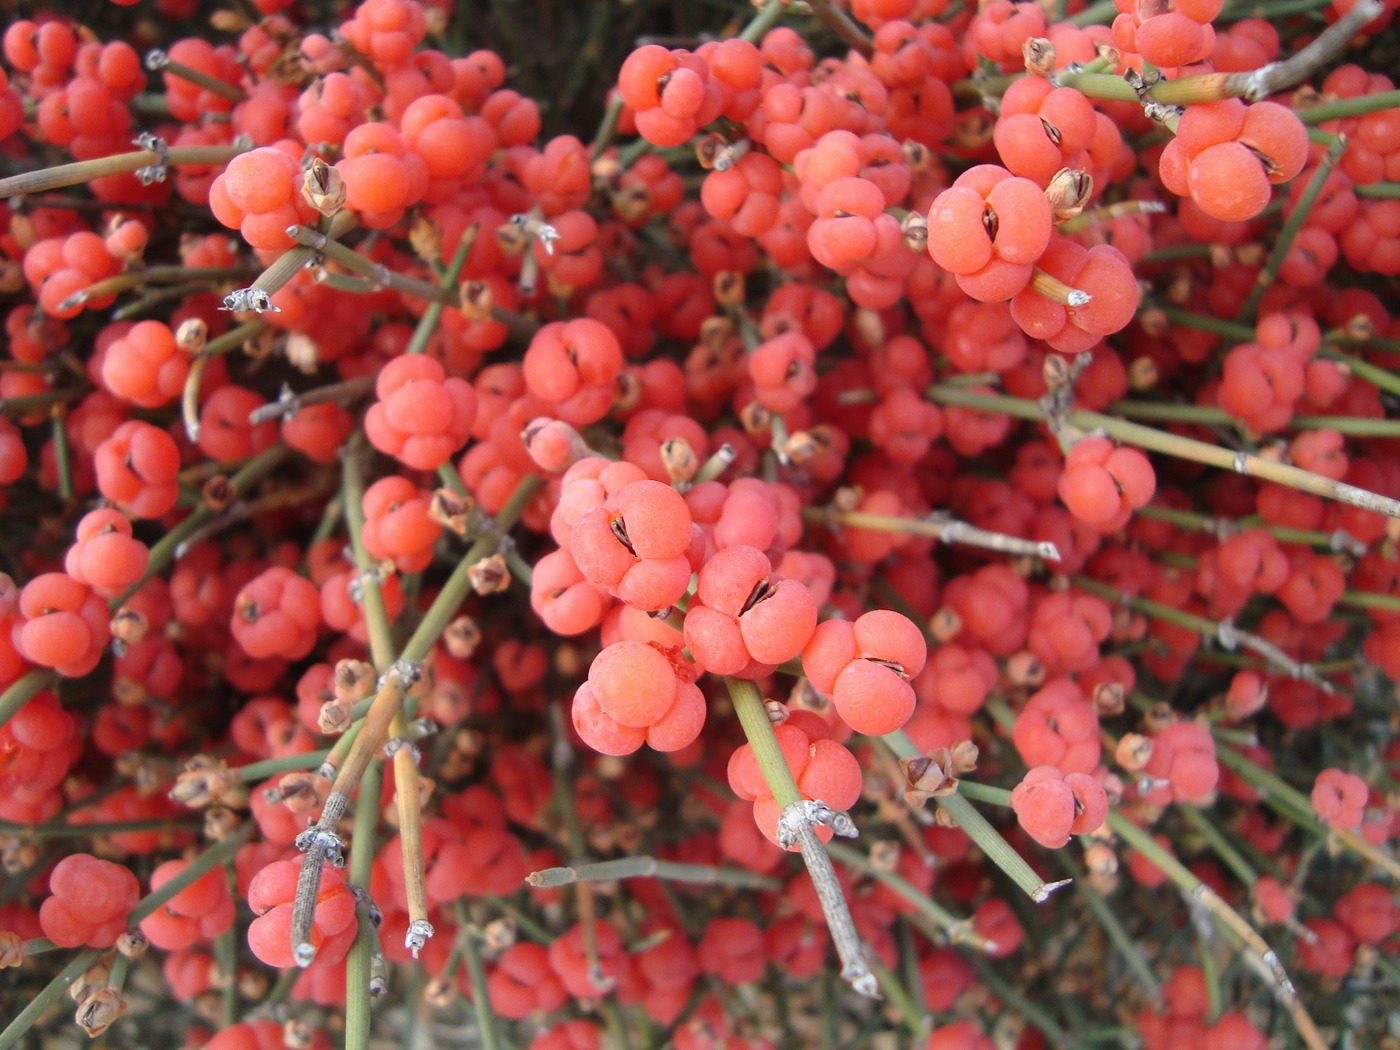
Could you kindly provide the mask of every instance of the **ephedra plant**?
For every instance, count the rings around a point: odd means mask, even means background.
[[[1400,399],[1400,108],[1392,2],[1146,3],[872,0],[708,4],[705,31],[654,4],[471,14],[444,2],[145,4],[11,18],[0,49],[0,289],[7,342],[0,366],[0,987],[6,1004],[0,1048],[82,1042],[221,1050],[432,1045],[584,1050],[909,1046],[919,1049],[1389,1047],[1400,996],[1399,872]],[[540,57],[564,41],[573,53],[552,93]],[[641,33],[614,65],[603,59],[622,26]],[[578,127],[592,82],[616,85]]]

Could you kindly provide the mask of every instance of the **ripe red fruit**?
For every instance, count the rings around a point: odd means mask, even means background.
[[[99,948],[110,948],[126,927],[126,917],[140,899],[140,886],[134,874],[126,867],[82,853],[65,856],[54,868],[49,877],[50,896],[44,900],[39,912],[39,920],[45,936],[61,947],[69,948],[84,945]]]
[[[447,377],[443,366],[436,360],[423,355],[404,355],[394,359],[380,371],[375,387],[377,400],[368,410],[365,420],[366,434],[375,447],[417,470],[434,470],[465,444],[471,433],[477,410],[476,394],[471,384],[457,377]]]
[[[273,566],[245,585],[235,600],[230,630],[245,652],[256,660],[279,656],[289,659],[298,659],[308,654],[314,645],[321,616],[320,594],[314,583],[285,567]]]
[[[802,652],[803,668],[814,688],[830,695],[842,719],[856,731],[876,736],[902,727],[913,712],[916,697],[908,681],[922,670],[928,651],[919,628],[900,613],[878,610],[861,615],[854,623],[843,620],[828,620],[820,623]]]

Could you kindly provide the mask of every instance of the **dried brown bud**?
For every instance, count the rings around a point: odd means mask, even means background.
[[[277,798],[293,813],[304,814],[319,810],[330,791],[330,780],[308,771],[296,771],[284,775],[278,783],[276,790]]]
[[[1055,72],[1056,47],[1048,38],[1032,37],[1025,40],[1022,47],[1024,65],[1026,72],[1032,76],[1047,78]]]
[[[106,987],[109,983],[111,967],[109,959],[100,959],[91,966],[69,987],[69,996],[74,1002],[81,1003],[90,997],[97,989]]]
[[[1044,359],[1042,367],[1042,377],[1049,391],[1057,390],[1070,380],[1072,367],[1070,361],[1063,355],[1056,353],[1049,353]]]
[[[736,271],[723,270],[716,273],[712,280],[712,291],[716,302],[722,306],[737,306],[743,303],[745,298],[745,282],[742,274]]]
[[[1155,735],[1161,732],[1164,728],[1177,720],[1175,713],[1168,703],[1159,701],[1153,704],[1144,715],[1144,723],[1149,733]]]
[[[1046,675],[1045,667],[1035,655],[1028,651],[1023,650],[1014,654],[1007,659],[1006,673],[1009,680],[1016,686],[1035,688],[1044,682]]]
[[[429,519],[461,537],[466,534],[470,517],[476,506],[475,500],[469,495],[457,493],[454,489],[445,486],[434,491],[430,501],[429,512]]]
[[[177,348],[189,354],[196,354],[203,350],[206,344],[208,336],[208,325],[202,318],[188,318],[175,329],[174,340]]]
[[[109,987],[104,987],[95,990],[81,1002],[75,1015],[75,1021],[91,1038],[103,1034],[119,1018],[124,1009],[124,1001],[117,990]]]
[[[727,316],[715,315],[705,319],[700,325],[699,343],[715,351],[723,349],[735,336],[734,324]]]
[[[1084,861],[1086,869],[1092,873],[1100,875],[1112,875],[1118,872],[1118,858],[1116,853],[1107,843],[1095,842],[1089,844],[1084,851]]]
[[[343,177],[337,168],[333,167],[320,158],[316,156],[304,174],[301,189],[303,199],[316,211],[324,216],[332,216],[339,212],[345,205],[347,190]]]
[[[17,933],[7,930],[0,930],[0,970],[21,966],[24,958],[22,946],[23,942]]]
[[[1110,71],[1117,71],[1122,62],[1122,57],[1117,48],[1103,43],[1096,43],[1094,48],[1097,59],[1106,63]]]
[[[215,475],[208,480],[203,487],[201,494],[204,504],[210,509],[217,512],[225,510],[237,496],[237,492],[230,480],[225,475]]]
[[[285,1050],[309,1050],[313,1042],[316,1030],[307,1022],[299,1019],[290,1019],[283,1023],[283,1038]]]
[[[928,227],[927,218],[921,211],[911,211],[901,221],[900,226],[906,247],[915,252],[921,253],[927,250],[928,242]]]
[[[1115,748],[1114,759],[1118,766],[1128,772],[1134,773],[1144,768],[1150,760],[1153,749],[1153,743],[1150,737],[1130,732],[1122,737]]]
[[[1135,391],[1144,391],[1149,390],[1156,386],[1160,378],[1160,371],[1155,361],[1151,357],[1143,355],[1133,360],[1128,367],[1128,375],[1130,387]]]
[[[211,13],[208,20],[210,27],[222,33],[238,34],[249,27],[250,23],[247,17],[242,12],[232,8],[222,8]]]
[[[323,704],[318,716],[318,728],[321,733],[327,735],[339,735],[348,730],[353,720],[352,712],[354,704],[351,700],[337,697]]]
[[[1365,340],[1373,338],[1375,334],[1375,324],[1369,315],[1362,313],[1358,313],[1346,321],[1343,329],[1345,334],[1349,339],[1360,340]]]
[[[502,917],[487,923],[483,930],[483,945],[488,953],[495,955],[512,946],[516,940],[516,924],[514,919],[507,917]]]
[[[1107,717],[1119,714],[1125,709],[1125,690],[1122,684],[1117,682],[1104,682],[1096,686],[1092,693],[1091,698],[1101,717]]]
[[[226,762],[206,755],[196,755],[187,761],[182,772],[178,774],[169,795],[172,800],[193,808],[201,808],[221,801],[237,782]]]
[[[1052,178],[1045,192],[1051,208],[1052,220],[1056,225],[1061,224],[1081,214],[1091,198],[1093,190],[1093,177],[1085,170],[1062,168]]]
[[[800,430],[790,434],[778,450],[781,454],[786,456],[792,463],[800,465],[811,460],[819,452],[819,445],[810,431]]]
[[[789,713],[787,706],[778,700],[770,699],[764,699],[763,704],[764,710],[771,725],[776,728],[788,721]]]
[[[507,221],[499,226],[496,231],[496,238],[503,251],[513,254],[521,252],[525,249],[531,238],[531,234],[527,232],[524,224],[511,221]]]
[[[629,768],[629,764],[622,756],[600,755],[594,762],[593,771],[598,778],[607,782],[619,781]]]
[[[128,606],[122,606],[114,614],[109,624],[109,629],[113,638],[128,645],[134,645],[143,640],[149,629],[149,621],[144,613]]]
[[[804,677],[797,680],[790,692],[788,702],[790,706],[820,714],[824,713],[829,707],[831,702],[827,696],[819,691]]]
[[[321,363],[319,345],[309,334],[298,332],[289,334],[283,346],[283,354],[289,363],[303,374],[310,375],[317,371]]]
[[[129,959],[135,960],[143,956],[149,947],[149,940],[138,930],[134,931],[128,930],[119,935],[115,943],[115,947],[118,953]]]
[[[482,641],[482,632],[476,621],[468,615],[462,615],[450,622],[443,634],[443,643],[449,654],[455,659],[464,661],[470,659]]]
[[[237,813],[232,809],[225,806],[216,806],[205,810],[203,829],[205,837],[214,842],[220,842],[232,835],[241,826],[241,821]]]
[[[469,280],[462,283],[459,289],[460,311],[466,320],[476,323],[484,322],[491,319],[494,305],[494,294],[489,284],[481,280]]]
[[[1250,242],[1238,246],[1235,250],[1235,255],[1238,262],[1248,267],[1261,266],[1269,252],[1261,242]]]
[[[18,874],[28,870],[36,864],[40,855],[40,849],[38,843],[13,837],[5,837],[0,843],[0,867],[6,874]]]
[[[1138,319],[1145,333],[1155,338],[1164,337],[1170,329],[1170,322],[1165,312],[1160,307],[1148,306],[1139,314]]]
[[[901,852],[901,848],[898,842],[891,840],[881,840],[872,844],[868,855],[872,866],[878,871],[891,872],[896,870]]]
[[[652,209],[652,197],[649,189],[645,184],[634,183],[614,189],[610,195],[610,203],[614,216],[628,225],[642,224]]]
[[[424,1001],[434,1008],[444,1009],[452,1005],[457,999],[457,991],[455,982],[448,978],[439,976],[431,979],[424,988],[423,995]]]
[[[408,234],[409,243],[415,255],[424,262],[431,265],[441,261],[441,229],[437,223],[425,215],[420,215],[411,224]]]
[[[963,626],[960,615],[950,606],[943,606],[930,619],[928,625],[930,634],[938,641],[942,643],[950,642],[961,633]]]
[[[937,748],[925,755],[902,762],[907,786],[903,797],[912,808],[922,809],[930,798],[949,795],[957,790],[957,781],[954,772],[951,753],[947,748]]]
[[[960,776],[975,771],[980,754],[979,747],[969,739],[954,744],[950,750],[951,762],[953,772]]]
[[[266,974],[262,970],[246,969],[239,973],[236,984],[239,994],[243,999],[253,1002],[260,1002],[268,991],[270,983]]]
[[[746,433],[752,436],[760,436],[769,430],[772,420],[772,412],[755,401],[751,401],[742,408],[739,413],[739,420]]]
[[[689,483],[694,477],[700,467],[700,463],[691,446],[684,438],[676,437],[663,442],[660,447],[660,454],[662,462],[672,483]]]
[[[475,593],[484,596],[503,592],[509,588],[512,578],[503,555],[496,553],[475,563],[468,571],[469,580]]]
[[[906,139],[901,144],[902,151],[906,162],[912,174],[919,175],[932,170],[934,163],[934,156],[931,150],[924,144],[912,139]]]
[[[143,685],[138,681],[132,678],[123,676],[116,679],[112,686],[112,697],[120,705],[124,707],[137,707],[145,705],[149,700],[149,694]]]
[[[632,370],[624,370],[619,372],[614,381],[613,404],[614,411],[621,413],[627,413],[638,407],[641,403],[643,395],[643,387],[639,378]]]
[[[377,675],[374,668],[367,662],[354,659],[343,659],[338,661],[333,670],[332,685],[335,698],[354,704],[366,699],[375,693],[377,688]]]

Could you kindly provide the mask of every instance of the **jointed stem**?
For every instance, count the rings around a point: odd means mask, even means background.
[[[319,821],[298,839],[306,855],[299,880],[292,933],[293,951],[302,967],[315,960],[309,937],[322,867],[328,855],[338,860],[338,825],[368,763],[383,744],[409,688],[419,679],[422,663],[470,591],[472,566],[495,550],[501,536],[519,519],[541,483],[533,474],[523,480],[496,519],[496,528],[480,538],[463,556],[394,663],[385,674],[343,765],[339,769]]]
[[[1325,1050],[1326,1044],[1297,994],[1296,989],[1275,953],[1250,924],[1149,834],[1117,809],[1110,809],[1107,822],[1114,833],[1156,865],[1193,902],[1204,908],[1225,928],[1232,932],[1268,974],[1276,996],[1289,1014],[1308,1050]]]
[[[1067,413],[1067,422],[1085,431],[1101,430],[1120,441],[1153,451],[1237,472],[1400,519],[1400,501],[1288,465],[1269,461],[1244,451],[1237,452],[1100,413],[1077,410]],[[938,384],[925,391],[927,398],[943,404],[956,405],[1028,420],[1042,421],[1047,418],[1041,406],[1027,399],[969,390]]]
[[[806,819],[797,818],[791,824],[822,908],[842,965],[842,976],[859,994],[878,998],[878,984],[866,961],[849,909],[827,853]],[[750,681],[726,677],[725,682],[746,737],[767,784],[785,819],[803,804],[803,798],[781,751],[757,687]]]
[[[527,877],[527,883],[536,888],[557,887],[582,882],[615,880],[639,877],[653,877],[665,880],[706,885],[721,885],[755,889],[776,890],[782,888],[778,880],[742,869],[717,867],[668,861],[649,856],[633,856],[614,860],[536,870]]]

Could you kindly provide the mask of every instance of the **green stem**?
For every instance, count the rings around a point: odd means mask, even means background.
[[[1067,414],[1068,423],[1083,430],[1102,430],[1115,439],[1141,448],[1255,477],[1400,519],[1400,502],[1296,467],[1267,461],[1256,455],[1232,450],[1130,422],[1114,416],[1089,411],[1072,411]],[[924,392],[930,400],[1028,420],[1046,421],[1045,411],[1034,401],[1002,395],[935,385]]]
[[[862,851],[833,840],[825,845],[829,853],[844,866],[875,880],[891,889],[915,908],[917,912],[932,923],[945,934],[950,942],[966,945],[979,952],[986,952],[991,947],[975,930],[970,920],[960,917],[945,909],[917,887],[894,871],[876,867]]]
[[[0,199],[37,193],[88,182],[100,178],[129,173],[158,164],[163,158],[149,149],[131,152],[55,166],[0,179]],[[170,166],[188,166],[209,167],[221,165],[253,147],[249,146],[179,146],[168,149],[168,158]]]
[[[648,856],[634,856],[567,867],[552,867],[532,872],[526,880],[532,887],[541,888],[557,887],[582,882],[615,880],[642,877],[651,877],[671,881],[708,885],[718,885],[775,891],[783,886],[778,880],[741,869],[667,861]]]
[[[346,978],[345,1050],[367,1050],[371,1032],[371,960],[377,940],[369,915],[368,900],[363,900],[357,906],[358,929],[356,939],[347,957]],[[354,823],[349,864],[349,883],[368,891],[375,852],[375,828],[379,818],[384,763],[374,760],[367,768],[361,781]]]
[[[176,895],[195,883],[209,871],[232,860],[240,848],[250,840],[257,825],[250,821],[222,841],[204,851],[175,876],[140,900],[128,917],[128,927],[133,929],[143,920],[153,914]]]
[[[1400,595],[1383,594],[1371,592],[1355,591],[1346,591],[1338,600],[1338,604],[1356,608],[1381,610],[1389,612],[1400,612]]]
[[[1320,353],[1322,357],[1342,363],[1354,374],[1381,389],[1393,394],[1400,395],[1400,375],[1378,366],[1357,355],[1349,354],[1329,345],[1325,345]]]
[[[103,954],[99,949],[88,949],[73,958],[38,994],[32,997],[0,1034],[0,1050],[10,1050],[18,1045],[22,1037],[49,1008],[66,994],[70,986],[88,970]]]
[[[781,18],[786,6],[782,0],[767,0],[764,4],[738,35],[740,39],[752,43],[758,43],[762,38]]]
[[[1258,874],[1244,857],[1229,841],[1222,831],[1212,823],[1201,810],[1193,806],[1183,805],[1176,808],[1181,817],[1197,831],[1216,854],[1236,876],[1247,889],[1252,887],[1258,878]]]
[[[50,414],[51,430],[59,487],[59,496],[66,504],[75,498],[71,448],[66,424],[67,416],[66,404],[58,402],[51,407]]]
[[[57,673],[47,668],[33,668],[12,683],[0,696],[0,727],[4,726],[36,693],[56,687],[58,679]]]
[[[473,1002],[483,1050],[498,1050],[502,1047],[495,1015],[491,1004],[484,965],[475,933],[463,922],[460,934],[464,961],[466,965],[473,995]]]
[[[455,288],[480,230],[479,222],[468,227],[461,238],[440,283],[441,291],[456,298]],[[443,301],[435,300],[429,303],[418,323],[404,354],[417,354],[425,351],[432,336],[436,330],[444,308]]]
[[[230,1027],[236,1022],[238,1015],[238,1001],[239,997],[237,976],[239,927],[236,923],[214,940],[214,954],[217,965],[226,982],[222,991],[220,1013],[220,1023],[222,1027]]]
[[[1393,90],[1388,92],[1384,92],[1325,102],[1298,110],[1297,114],[1304,124],[1312,125],[1400,107],[1400,90]]]
[[[244,783],[254,783],[279,773],[320,768],[331,752],[329,748],[317,751],[288,755],[277,758],[264,760],[235,768],[232,772]]]
[[[1340,139],[1331,146],[1318,164],[1293,210],[1276,236],[1267,260],[1238,315],[1238,320],[1249,321],[1254,319],[1260,301],[1265,291],[1276,279],[1297,234],[1301,229],[1322,191],[1324,184],[1347,147],[1346,139]]]
[[[937,805],[973,840],[989,859],[1035,902],[1042,903],[1057,889],[1065,885],[1066,881],[1046,883],[1021,856],[962,794],[955,793],[936,798]],[[881,737],[901,760],[919,757],[919,750],[901,729]]]
[[[1318,819],[1309,798],[1276,775],[1264,769],[1234,749],[1224,746],[1217,748],[1217,760],[1238,775],[1258,791],[1264,803],[1281,816],[1303,828],[1324,836],[1331,836],[1393,879],[1400,880],[1400,861],[1390,854],[1373,845],[1355,832],[1331,828]]]
[[[156,830],[196,830],[202,826],[202,821],[175,821],[166,818],[160,819],[121,821],[86,824],[56,824],[52,823],[33,826],[0,821],[0,835],[17,835],[36,840],[71,838],[82,838],[97,835],[107,835]]]
[[[1210,426],[1237,427],[1240,422],[1234,415],[1214,406],[1125,399],[1109,405],[1109,410],[1124,417],[1193,423]],[[1400,437],[1400,421],[1346,416],[1294,415],[1288,423],[1288,429],[1331,429],[1343,434],[1370,437]]]

